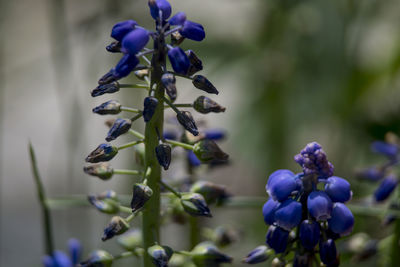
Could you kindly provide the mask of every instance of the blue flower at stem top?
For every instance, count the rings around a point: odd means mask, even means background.
[[[277,254],[282,254],[279,258],[280,262],[287,263],[294,257],[286,257],[291,251],[295,250],[294,266],[310,266],[319,259],[323,264],[336,267],[339,255],[336,249],[335,241],[338,237],[350,234],[354,225],[354,216],[344,203],[351,199],[352,193],[349,182],[344,178],[333,176],[334,167],[327,159],[326,154],[318,143],[312,141],[293,159],[301,166],[303,171],[296,174],[289,170],[277,170],[270,175],[266,185],[266,190],[270,197],[263,207],[262,212],[265,223],[270,226],[266,236],[266,245]],[[319,242],[320,249],[316,249]],[[316,257],[318,252],[320,256]]]
[[[77,265],[80,261],[82,253],[82,247],[80,241],[76,239],[72,238],[68,241],[68,246],[69,254],[64,253],[66,252],[60,251],[54,251],[52,255],[48,255],[44,256],[42,260],[43,264],[44,267],[73,267]]]

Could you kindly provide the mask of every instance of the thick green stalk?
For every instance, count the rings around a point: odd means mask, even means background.
[[[400,266],[400,252],[399,254],[400,248],[400,218],[397,218],[395,222],[394,232],[393,237],[392,246],[391,244],[390,261],[390,266]],[[399,187],[397,194],[397,196],[399,199],[400,201],[400,189]]]
[[[157,160],[155,153],[155,148],[159,142],[159,134],[162,135],[163,131],[164,109],[164,103],[163,99],[164,93],[164,89],[161,83],[161,78],[166,60],[165,45],[165,41],[162,35],[154,41],[154,48],[155,52],[152,59],[151,84],[151,88],[155,90],[153,95],[158,99],[158,104],[155,112],[151,120],[146,124],[145,131],[145,158],[146,170],[149,166],[151,168],[151,172],[147,179],[147,184],[153,191],[153,195],[147,203],[143,211],[143,223],[142,228],[143,234],[144,248],[146,252],[148,247],[153,246],[156,242],[160,243],[159,238],[160,216],[160,194],[161,168]],[[144,267],[152,267],[153,264],[148,254],[144,253]],[[150,89],[150,95],[152,92]]]

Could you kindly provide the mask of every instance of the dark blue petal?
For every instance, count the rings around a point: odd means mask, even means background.
[[[125,36],[122,41],[122,47],[121,51],[125,53],[127,53],[133,56],[138,53],[142,49],[145,47],[149,40],[149,35],[148,31],[142,28],[136,28]]]
[[[279,206],[279,202],[276,201],[271,198],[264,204],[262,211],[265,223],[271,225],[275,222],[275,212]]]
[[[275,200],[277,200],[280,202],[285,201],[291,194],[294,191],[298,188],[298,184],[293,173],[287,170],[281,170],[272,174],[269,178],[266,188],[266,190],[271,197]]]
[[[48,255],[45,255],[42,259],[43,266],[46,267],[55,267],[55,264],[52,257]]]
[[[107,135],[106,140],[107,142],[114,140],[121,135],[126,133],[127,132],[128,132],[131,127],[132,121],[128,119],[117,118],[114,123],[110,129]]]
[[[299,235],[301,243],[306,249],[311,250],[316,246],[319,240],[320,234],[320,227],[318,223],[314,221],[306,220],[304,220],[301,224],[300,226]]]
[[[179,12],[177,13],[168,21],[170,25],[183,25],[186,20],[186,14],[183,12]]]
[[[295,227],[301,222],[302,214],[302,204],[292,199],[288,199],[282,203],[275,212],[275,223],[280,227],[288,231]]]
[[[172,66],[175,72],[185,75],[187,73],[190,66],[190,62],[189,59],[183,50],[179,47],[171,48],[168,52],[168,56]]]
[[[177,133],[175,131],[169,130],[171,131],[165,130],[164,129],[163,135],[164,139],[177,140]]]
[[[382,181],[380,185],[376,190],[374,193],[374,197],[377,202],[383,201],[387,199],[394,190],[396,187],[398,183],[398,180],[395,176],[391,175],[390,175],[385,178]]]
[[[268,254],[268,247],[264,246],[258,246],[258,247],[251,251],[246,257],[243,261],[248,264],[255,264],[263,262],[267,260],[269,255]]]
[[[161,9],[162,13],[162,19],[165,20],[169,18],[171,14],[171,6],[169,2],[165,0],[149,0],[148,4],[150,9],[150,13],[151,15],[155,20],[159,18],[159,12]]]
[[[288,240],[289,232],[277,226],[270,226],[267,233],[266,238],[266,244],[271,248],[277,253],[281,253],[285,251],[287,246]]]
[[[127,76],[128,75],[132,72],[135,67],[139,64],[139,60],[134,56],[127,54],[128,55],[124,55],[113,70],[113,73],[115,77],[117,80]]]
[[[350,200],[352,196],[352,192],[350,188],[350,183],[346,180],[342,178],[334,176],[327,179],[327,183],[325,186],[325,191],[334,203],[335,202],[346,202]]]
[[[196,41],[202,41],[205,37],[205,33],[204,29],[202,25],[188,20],[187,19],[183,25],[183,27],[180,31],[180,33],[183,37]]]
[[[331,219],[328,220],[329,229],[330,229],[335,233],[343,235],[346,235],[350,234],[353,228],[354,224],[354,217],[352,213],[343,203],[338,202],[334,204],[333,209],[331,215]]]
[[[319,244],[320,252],[320,258],[323,263],[329,266],[330,265],[335,263],[338,255],[335,243],[332,239],[329,239],[325,241],[321,240]]]
[[[82,246],[79,240],[74,238],[70,238],[68,242],[69,251],[72,262],[74,266],[80,262],[80,260],[82,252]]]
[[[144,99],[144,103],[143,116],[144,120],[146,123],[150,121],[154,114],[156,110],[158,104],[158,100],[154,97],[150,96],[151,97],[147,97]]]
[[[226,134],[223,130],[213,129],[208,129],[203,132],[205,136],[206,139],[215,140],[220,140],[225,138]]]
[[[388,143],[381,141],[376,141],[372,143],[371,148],[374,152],[382,154],[390,158],[392,158],[396,157],[396,156],[399,151],[399,147],[396,145]]]
[[[193,151],[189,150],[187,153],[187,157],[190,165],[194,167],[200,166],[201,164],[201,162],[194,153]]]
[[[123,41],[122,40],[126,34],[127,34],[134,29],[137,24],[136,21],[132,20],[127,20],[118,23],[113,26],[111,34],[111,37],[119,41]]]
[[[307,202],[307,207],[310,214],[318,221],[323,221],[329,219],[331,216],[333,205],[332,201],[326,193],[322,191],[312,191],[308,197]]]
[[[70,259],[64,252],[60,251],[56,251],[53,253],[54,267],[73,267],[72,263]]]

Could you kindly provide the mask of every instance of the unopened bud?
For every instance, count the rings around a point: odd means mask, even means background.
[[[199,216],[212,217],[212,216],[206,202],[204,198],[201,194],[195,193],[183,193],[181,199],[181,204],[185,211],[191,215],[194,216]]]
[[[96,195],[97,199],[103,200],[104,199],[111,199],[117,201],[118,201],[117,195],[115,191],[111,190],[107,190],[105,191]]]
[[[89,259],[83,262],[81,262],[79,266],[84,267],[95,267],[99,266],[104,267],[111,267],[112,265],[113,259],[114,259],[112,255],[106,251],[102,250],[96,250],[91,253]]]
[[[190,63],[189,72],[188,70],[188,75],[191,76],[199,71],[203,70],[203,67],[202,62],[192,50],[187,50],[186,53],[189,59]]]
[[[152,189],[148,186],[144,184],[143,184],[138,183],[134,185],[133,190],[133,196],[131,202],[132,213],[142,208],[146,202],[150,199],[153,193]]]
[[[129,225],[124,219],[119,216],[113,216],[110,222],[104,230],[102,241],[106,241],[106,240],[110,239],[116,235],[118,235],[122,234],[128,230],[129,229]]]
[[[151,97],[146,97],[144,100],[143,118],[146,123],[150,121],[154,114],[157,106],[158,105],[158,101],[155,97],[149,96]]]
[[[175,32],[171,34],[171,45],[174,46],[180,45],[184,40],[185,39],[179,32]]]
[[[222,185],[215,184],[211,182],[205,181],[197,181],[197,182],[193,184],[190,190],[192,192],[201,194],[205,199],[208,204],[212,204],[215,203],[220,204],[222,203],[230,196],[226,189],[226,187]]]
[[[112,68],[98,80],[98,84],[101,85],[105,85],[113,83],[117,81],[118,79],[118,78],[115,74],[115,68]],[[104,93],[101,93],[97,95],[93,95],[93,91],[92,94],[93,97],[96,96],[104,94]],[[109,93],[109,92],[105,92],[105,93]],[[95,91],[97,89],[96,87]],[[118,89],[117,92],[119,89],[118,87]],[[112,92],[111,92],[110,93],[114,93]]]
[[[119,114],[121,111],[121,105],[118,101],[114,100],[110,100],[92,109],[94,110],[91,110],[95,113],[102,115],[107,115],[111,114],[112,115]]]
[[[92,90],[91,95],[92,97],[96,97],[105,94],[111,94],[119,91],[120,87],[118,82],[114,82],[114,80],[113,80],[108,83],[102,83],[94,89]]]
[[[106,45],[106,50],[109,52],[113,53],[117,53],[121,52],[121,43],[119,41],[115,41],[113,42],[107,46]]]
[[[174,102],[175,101],[177,97],[176,80],[175,76],[173,74],[169,73],[162,74],[161,81],[166,91],[172,102]]]
[[[203,96],[200,96],[194,101],[193,106],[195,110],[201,113],[206,114],[210,112],[221,113],[219,112],[223,112],[227,109],[224,107],[223,107],[211,99],[207,97]]]
[[[212,94],[216,94],[220,93],[218,91],[210,81],[205,77],[201,75],[195,75],[192,82],[195,87],[208,93]]]
[[[224,247],[229,245],[236,241],[239,237],[239,235],[238,231],[231,227],[223,226],[219,226],[214,229],[206,228],[204,229],[203,234],[206,239],[211,241],[219,247]]]
[[[143,240],[141,231],[138,229],[133,229],[129,231],[120,236],[117,241],[119,245],[120,245],[126,250],[132,251],[139,247],[143,246],[142,245]]]
[[[107,142],[114,140],[121,135],[126,133],[127,132],[128,132],[131,127],[132,121],[129,119],[127,119],[117,118],[114,123],[110,129],[107,135],[106,140]]]
[[[249,264],[255,264],[260,263],[265,261],[269,258],[271,249],[264,245],[257,247],[248,254],[244,260],[243,258],[243,262]]]
[[[194,248],[191,252],[192,257],[193,261],[196,265],[197,266],[219,266],[219,264],[232,262],[232,257],[222,253],[215,245],[209,242],[203,242],[194,247]]]
[[[157,159],[160,165],[166,170],[168,169],[171,161],[171,148],[169,145],[163,144],[159,144],[155,149]]]
[[[149,69],[141,69],[143,70],[138,70],[134,72],[135,76],[139,79],[141,80],[145,80],[143,79],[147,76],[149,76]]]
[[[147,250],[148,255],[150,256],[154,265],[158,267],[166,267],[168,266],[168,262],[171,257],[173,253],[173,251],[170,247],[166,246],[155,245],[150,247]]]
[[[229,156],[221,150],[217,144],[212,140],[207,139],[203,139],[198,142],[194,145],[194,147],[193,151],[200,161],[204,162],[208,162],[214,160],[222,161],[226,161],[227,160]]]
[[[182,111],[177,114],[177,119],[178,121],[184,128],[195,136],[197,136],[199,133],[197,127],[193,118],[190,112],[186,111]]]
[[[88,201],[98,210],[103,213],[111,214],[115,214],[119,212],[119,204],[116,200],[107,198],[105,199],[101,199],[93,195],[89,195],[91,196],[88,196]]]
[[[112,177],[113,173],[113,169],[111,168],[109,163],[98,163],[93,165],[87,166],[86,165],[83,169],[85,173],[90,175],[92,176],[96,176],[103,180],[108,180]]]
[[[85,158],[86,162],[95,163],[112,160],[111,159],[118,153],[118,148],[109,144],[105,143],[101,144]]]

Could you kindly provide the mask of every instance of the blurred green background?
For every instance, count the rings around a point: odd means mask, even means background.
[[[384,1],[250,0],[170,0],[174,12],[185,11],[189,19],[204,24],[207,36],[202,43],[186,41],[183,47],[193,49],[203,61],[205,68],[203,72],[221,92],[214,100],[227,107],[226,113],[208,115],[208,126],[227,129],[230,138],[221,146],[230,153],[232,165],[204,174],[203,178],[227,185],[235,195],[266,196],[264,189],[268,174],[279,167],[300,171],[292,159],[308,142],[317,141],[323,146],[335,168],[335,175],[351,179],[355,200],[371,194],[374,186],[354,180],[354,169],[382,160],[368,150],[370,141],[382,138],[387,131],[400,132],[400,81],[399,77],[400,57],[400,2],[395,0]],[[119,57],[106,52],[104,48],[111,40],[109,36],[112,25],[124,19],[134,19],[147,28],[152,26],[146,1],[122,0],[1,0],[0,5],[0,138],[0,213],[0,266],[39,266],[43,250],[39,207],[30,170],[27,149],[28,139],[34,144],[47,191],[50,196],[94,193],[110,188],[120,193],[131,193],[124,185],[132,183],[128,178],[118,178],[104,183],[82,173],[85,155],[102,141],[107,130],[103,124],[104,118],[91,114],[91,108],[109,99],[130,100],[130,106],[142,106],[138,93],[126,90],[116,95],[92,99],[88,92],[96,86],[97,79],[116,63]],[[115,253],[119,250],[114,241],[102,243],[99,236],[109,217],[87,208],[53,212],[57,248],[65,249],[67,239],[72,236],[82,239],[86,253],[99,246]],[[243,266],[239,259],[254,247],[263,243],[267,227],[262,222],[261,207],[254,209],[216,209],[214,219],[204,222],[209,225],[227,224],[237,226],[242,232],[241,241],[224,251],[235,256],[234,266]],[[355,231],[364,231],[374,238],[384,237],[391,229],[381,229],[379,218],[357,216]],[[181,249],[185,247],[185,229],[179,226],[166,226],[163,237],[167,244]],[[200,94],[189,82],[178,80],[179,102],[187,102]],[[131,153],[126,152],[112,164],[117,167],[128,168],[133,159]],[[346,261],[343,265],[377,266],[378,256],[365,263]],[[196,120],[207,118],[196,113]]]

